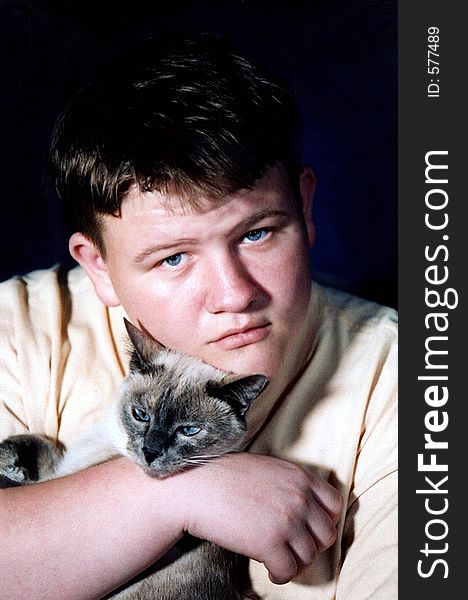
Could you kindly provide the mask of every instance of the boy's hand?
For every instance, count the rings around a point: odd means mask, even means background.
[[[287,583],[303,568],[310,565],[317,554],[324,551],[333,544],[336,538],[336,526],[341,512],[342,500],[337,491],[325,481],[294,464],[276,458],[250,453],[238,453],[224,456],[204,466],[183,473],[174,478],[178,480],[177,492],[185,512],[185,530],[195,536],[212,542],[265,564],[274,583]]]

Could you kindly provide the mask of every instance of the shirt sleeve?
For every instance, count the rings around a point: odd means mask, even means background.
[[[397,443],[398,439],[397,424],[397,347],[395,343],[376,378],[369,403],[356,461],[353,486],[350,494],[342,539],[342,566],[337,587],[336,600],[397,600],[397,546],[398,542],[397,503]]]
[[[397,483],[397,473],[395,472],[381,479],[354,501],[348,510],[343,539],[345,558],[337,585],[336,600],[394,600],[398,597],[397,582],[397,501],[396,493]]]
[[[18,315],[25,310],[24,298],[21,292],[21,281],[13,279],[0,285],[0,440],[12,435],[27,432],[28,428],[23,403],[21,388],[19,380],[18,353],[16,346],[16,340],[15,321]]]

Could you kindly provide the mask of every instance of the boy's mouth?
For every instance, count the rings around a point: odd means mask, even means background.
[[[271,323],[267,323],[231,329],[226,330],[223,334],[212,342],[213,343],[227,350],[239,348],[248,345],[264,340],[269,335]]]

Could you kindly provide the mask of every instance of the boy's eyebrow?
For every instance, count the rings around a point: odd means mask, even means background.
[[[236,225],[235,229],[243,229],[252,227],[262,220],[266,218],[279,216],[280,217],[290,217],[290,212],[286,210],[276,209],[265,209],[257,212],[251,215]]]
[[[194,242],[194,240],[183,238],[185,239],[177,239],[170,243],[154,244],[138,253],[133,259],[132,262],[137,264],[142,262],[149,256],[158,252],[167,251],[173,248],[177,248],[182,243]]]
[[[290,217],[290,212],[286,210],[274,209],[263,209],[249,216],[245,219],[236,224],[233,230],[247,230],[252,227],[253,227],[260,221],[266,218],[277,217]],[[140,252],[133,258],[132,262],[138,264],[144,261],[147,257],[159,252],[166,251],[179,247],[182,243],[195,243],[195,240],[186,238],[181,238],[167,243],[153,244]]]

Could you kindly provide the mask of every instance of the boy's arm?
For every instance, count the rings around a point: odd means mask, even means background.
[[[101,597],[131,578],[161,556],[187,531],[265,563],[274,581],[285,582],[333,542],[341,502],[336,492],[327,483],[284,461],[262,456],[242,453],[219,458],[209,464],[163,480],[151,479],[127,459],[118,459],[65,478],[27,486],[0,490],[0,597],[22,599],[73,600]]]
[[[37,484],[0,490],[0,536],[2,540],[0,547],[0,597],[20,599],[99,598],[144,568],[173,544],[181,534],[180,525],[167,507],[172,506],[166,485],[159,485],[158,494],[148,493],[149,479],[128,461],[116,460],[68,477]],[[154,527],[154,518],[158,512],[166,518],[159,518],[157,532]]]

